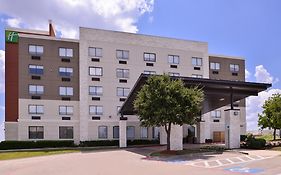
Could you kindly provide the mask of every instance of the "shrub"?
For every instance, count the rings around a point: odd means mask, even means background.
[[[91,141],[81,141],[80,144],[81,147],[88,147],[103,146],[119,146],[119,140],[95,140]]]
[[[127,145],[143,145],[156,144],[160,144],[159,140],[127,140]]]
[[[240,135],[240,141],[242,141],[242,142],[246,140],[247,136],[248,135]]]
[[[205,139],[205,143],[212,143],[214,141],[211,139]]]
[[[265,148],[266,142],[266,140],[261,138],[257,139],[252,135],[248,135],[246,139],[245,140],[246,144],[245,145],[246,148],[253,149],[261,149]]]

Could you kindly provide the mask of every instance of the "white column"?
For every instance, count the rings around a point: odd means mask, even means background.
[[[198,133],[198,142],[201,143],[205,143],[205,122],[199,122],[198,127],[198,131],[197,129]]]
[[[171,127],[170,144],[170,149],[173,150],[183,150],[183,127],[179,125],[172,125]]]
[[[225,111],[225,126],[226,124],[225,131],[225,140],[226,148],[232,149],[235,148],[240,148],[240,111],[238,110],[229,110]]]
[[[167,143],[167,134],[164,127],[160,127],[159,130],[160,128],[160,144],[162,145],[166,145]]]
[[[126,134],[127,130],[126,132],[127,125],[127,121],[125,120],[120,120],[119,123],[119,147],[122,148],[127,147],[127,138]]]

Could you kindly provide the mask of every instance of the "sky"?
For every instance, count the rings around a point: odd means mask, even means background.
[[[30,0],[0,0],[0,115],[0,141],[4,138],[3,133],[4,123],[3,125],[5,105],[4,104],[4,70],[5,55],[4,40],[4,29],[7,27],[15,27],[33,29],[48,30],[48,20],[51,19],[55,25],[57,32],[62,37],[79,38],[78,34],[79,26],[114,30],[177,38],[191,40],[195,40],[208,42],[209,46],[209,53],[214,54],[237,56],[243,57],[246,61],[246,80],[253,82],[261,82],[272,83],[272,88],[266,91],[262,92],[256,97],[249,97],[246,102],[247,106],[247,130],[257,130],[257,114],[262,112],[261,106],[268,97],[275,93],[281,93],[281,72],[280,68],[281,62],[281,19],[281,0],[275,0],[172,0],[82,0],[50,0],[46,1]]]

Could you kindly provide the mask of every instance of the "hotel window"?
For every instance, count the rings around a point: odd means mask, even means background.
[[[29,139],[43,139],[44,137],[44,127],[42,126],[29,126]]]
[[[71,126],[60,126],[59,129],[59,139],[73,139],[73,127]]]
[[[44,70],[43,72],[44,68],[44,67],[40,65],[29,65],[29,72],[30,74],[43,75],[43,74]]]
[[[146,127],[142,127],[140,128],[141,130],[141,138],[148,138],[148,128]]]
[[[130,91],[130,89],[128,88],[117,87],[117,96],[123,97],[127,97]]]
[[[98,138],[102,139],[106,139],[108,137],[107,134],[108,136],[107,132],[108,134],[107,126],[99,126],[98,129]]]
[[[92,76],[102,76],[103,74],[103,68],[101,67],[89,67],[89,75]]]
[[[113,126],[113,138],[119,138],[119,126]]]
[[[44,92],[44,86],[40,85],[29,85],[29,94],[43,94]]]
[[[203,78],[203,76],[198,74],[192,74],[192,76],[190,77],[195,78]]]
[[[195,66],[202,66],[202,58],[194,57],[192,57],[192,65]]]
[[[129,51],[125,50],[116,50],[116,57],[119,59],[129,59]]]
[[[44,109],[43,105],[30,105],[28,106],[29,114],[44,114]]]
[[[215,111],[211,111],[211,117],[214,118],[221,118],[221,111],[219,110],[213,110]]]
[[[59,106],[59,115],[73,115],[73,106]]]
[[[73,76],[73,68],[67,67],[59,67],[59,75],[62,76],[69,77]]]
[[[73,57],[73,49],[67,48],[59,48],[59,56],[62,57],[66,57],[70,58]]]
[[[173,64],[179,64],[179,56],[175,55],[168,55],[168,63]]]
[[[93,105],[89,106],[89,114],[92,115],[103,115],[103,106],[102,106]]]
[[[153,127],[152,130],[152,137],[155,139],[159,139],[160,135],[160,128],[158,127]]]
[[[129,78],[129,69],[116,69],[116,74],[117,78]]]
[[[233,72],[238,72],[239,70],[239,65],[237,64],[230,64],[230,71]]]
[[[43,46],[35,45],[29,45],[29,54],[36,55],[42,55],[44,51],[44,50]]]
[[[59,87],[59,95],[64,96],[73,96],[73,87]]]
[[[156,54],[154,53],[144,53],[144,61],[155,62],[156,62]]]
[[[102,96],[103,92],[103,87],[101,86],[89,86],[89,95],[100,96]]]
[[[213,70],[220,70],[220,63],[212,62],[210,64],[210,69]]]
[[[133,126],[127,126],[127,130],[126,128],[127,134],[127,138],[131,139],[135,138],[135,127]]]
[[[94,57],[102,57],[102,48],[90,47],[89,46],[88,51],[89,56]]]
[[[169,72],[168,75],[171,76],[180,76],[180,74],[179,73]]]
[[[145,69],[144,74],[151,75],[155,75],[156,73],[156,71],[146,71]]]

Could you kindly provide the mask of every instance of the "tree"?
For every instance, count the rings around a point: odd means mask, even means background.
[[[259,119],[258,120],[258,125],[263,129],[265,128],[274,129],[274,134],[273,132],[274,140],[276,140],[276,131],[277,129],[281,129],[281,94],[272,94],[274,95],[267,100],[266,100],[262,107],[263,109],[263,110],[262,114],[258,114]]]
[[[179,79],[173,80],[167,75],[156,75],[148,78],[147,82],[141,89],[137,95],[136,99],[134,102],[134,107],[139,117],[142,126],[148,127],[155,126],[160,126],[164,127],[167,134],[167,150],[170,150],[170,143],[171,125],[173,124],[178,125],[189,124],[191,125],[195,123],[201,109],[201,103],[203,100],[203,91],[197,87],[189,88],[185,87],[183,81]]]

